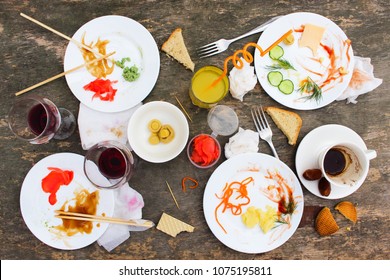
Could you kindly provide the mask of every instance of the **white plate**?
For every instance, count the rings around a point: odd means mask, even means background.
[[[213,173],[207,183],[204,194],[203,203],[205,217],[208,225],[215,236],[225,245],[237,251],[248,253],[263,253],[274,249],[282,245],[293,235],[299,224],[302,216],[304,203],[302,190],[299,181],[289,167],[279,160],[271,156],[258,153],[249,153],[235,156],[222,163]],[[227,232],[226,234],[216,220],[215,215],[215,211],[221,200],[216,196],[220,196],[222,191],[226,184],[235,181],[241,181],[251,175],[254,179],[254,184],[247,187],[250,199],[250,203],[242,208],[242,213],[245,213],[246,209],[251,206],[265,210],[266,204],[278,210],[278,203],[272,201],[261,192],[270,185],[277,185],[276,181],[272,179],[266,179],[267,170],[273,173],[278,172],[286,180],[288,184],[293,190],[293,195],[297,203],[297,207],[295,211],[291,216],[291,223],[289,229],[285,223],[275,227],[265,234],[262,231],[259,226],[249,229],[243,223],[240,216],[233,215],[228,209],[224,214],[218,209],[218,219]]]
[[[54,210],[59,210],[64,203],[68,201],[72,206],[71,201],[75,196],[74,192],[78,190],[85,189],[91,193],[97,190],[85,177],[83,171],[84,156],[70,153],[59,153],[44,158],[34,165],[25,178],[21,189],[20,202],[21,212],[26,225],[35,236],[44,243],[54,248],[66,250],[78,249],[89,245],[98,239],[104,233],[108,226],[108,223],[93,223],[93,228],[91,233],[87,234],[78,233],[72,236],[68,236],[54,227],[62,224],[62,220],[55,217]],[[65,170],[72,170],[74,173],[74,177],[71,183],[66,186],[61,186],[57,193],[57,204],[51,205],[48,201],[49,194],[43,191],[41,185],[42,179],[49,174],[48,167],[56,167]],[[97,215],[102,215],[111,216],[114,209],[114,199],[113,192],[109,191],[99,191],[99,203],[97,207]]]
[[[130,145],[136,154],[143,159],[150,162],[157,163],[166,162],[178,156],[184,149],[188,140],[189,130],[187,119],[180,109],[170,103],[161,101],[154,101],[145,104],[138,108],[131,117],[128,126],[127,132]],[[156,145],[153,145],[149,143],[148,139],[151,133],[148,128],[148,123],[153,119],[158,119],[163,124],[168,124],[172,126],[175,134],[174,139],[168,143],[160,143]]]
[[[338,143],[345,142],[351,142],[366,150],[367,148],[363,140],[356,132],[349,128],[341,125],[329,124],[317,128],[308,133],[302,140],[299,145],[297,150],[295,162],[296,162],[296,169],[299,179],[308,191],[319,197],[329,199],[338,199],[343,198],[355,192],[361,185],[357,185],[353,187],[338,188],[332,187],[329,197],[325,197],[320,194],[318,188],[318,181],[309,181],[303,178],[304,171],[308,169],[320,169],[318,159],[321,152],[325,147]]]
[[[283,58],[289,61],[297,71],[291,70],[279,70],[283,75],[284,79],[290,79],[294,84],[294,91],[290,95],[286,95],[280,92],[278,88],[273,86],[268,82],[267,75],[270,71],[265,67],[274,64],[268,53],[262,58],[257,48],[255,52],[255,67],[257,76],[260,83],[263,88],[273,99],[281,104],[294,109],[303,110],[310,110],[319,108],[327,105],[337,99],[347,87],[352,76],[354,64],[354,59],[352,47],[347,48],[343,43],[348,39],[344,32],[332,21],[320,15],[311,13],[293,13],[280,18],[274,22],[263,32],[257,43],[265,50],[282,35],[290,29],[294,30],[293,34],[295,39],[293,44],[288,46],[283,43],[278,44],[283,48],[284,52]],[[335,64],[336,68],[343,67],[347,69],[348,73],[327,86],[323,87],[322,100],[318,102],[314,100],[305,100],[297,89],[300,87],[299,82],[309,76],[319,84],[327,78],[327,69],[322,66],[330,65],[329,54],[323,47],[318,47],[317,56],[315,59],[312,52],[308,47],[301,48],[297,46],[302,33],[297,30],[302,29],[302,26],[309,23],[326,29],[322,38],[321,44],[333,48],[336,57]],[[313,72],[325,74],[325,76],[321,77]],[[318,59],[322,59],[321,65]]]
[[[118,112],[131,108],[146,98],[152,90],[158,78],[160,66],[160,61],[159,52],[155,40],[146,28],[139,23],[127,17],[110,15],[97,18],[90,21],[85,24],[71,37],[80,43],[84,33],[86,34],[85,38],[85,42],[89,44],[98,40],[109,40],[106,49],[106,53],[117,52],[109,58],[120,60],[125,57],[130,57],[131,60],[128,65],[137,65],[141,76],[134,82],[126,82],[122,76],[122,69],[116,66],[112,74],[109,75],[105,78],[113,81],[119,81],[112,85],[117,91],[113,102],[102,101],[98,98],[92,99],[93,92],[84,90],[83,87],[97,78],[89,73],[85,67],[66,75],[66,80],[70,89],[79,101],[92,109],[104,112]],[[81,65],[85,63],[80,50],[74,43],[70,42],[67,47],[64,59],[64,67],[65,71]]]

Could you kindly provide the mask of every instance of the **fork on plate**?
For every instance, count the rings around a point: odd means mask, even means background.
[[[282,16],[276,16],[264,23],[250,31],[242,35],[235,38],[229,40],[225,39],[221,39],[209,44],[203,46],[198,48],[197,51],[198,56],[201,58],[207,57],[215,55],[224,51],[228,48],[231,43],[243,38],[263,31],[273,22],[277,19],[281,17]]]
[[[276,158],[279,159],[279,158],[273,144],[272,139],[272,132],[270,128],[267,120],[263,110],[262,106],[260,106],[260,110],[258,107],[252,108],[251,112],[253,121],[261,139],[265,140],[269,145],[270,146],[273,153]]]

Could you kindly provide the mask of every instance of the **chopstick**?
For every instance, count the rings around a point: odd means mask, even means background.
[[[26,92],[36,88],[40,86],[50,82],[61,77],[66,75],[72,72],[82,68],[90,64],[92,64],[98,61],[106,58],[114,54],[115,52],[115,51],[100,57],[88,62],[66,71],[47,79],[34,85],[27,88],[16,93],[14,94],[17,96],[22,94]]]
[[[33,22],[50,31],[58,35],[63,38],[72,42],[77,45],[77,46],[85,49],[99,56],[102,56],[102,54],[86,45],[81,43],[74,39],[52,28],[44,24],[39,21],[32,18],[23,13],[20,13],[21,16]]]
[[[108,223],[112,223],[125,225],[142,227],[146,227],[148,228],[154,226],[154,224],[152,221],[144,220],[140,220],[143,222],[141,223],[136,222],[136,220],[125,220],[117,218],[100,216],[93,215],[73,212],[69,212],[58,210],[54,212],[58,214],[55,217],[63,219],[70,219],[84,221],[99,222]]]

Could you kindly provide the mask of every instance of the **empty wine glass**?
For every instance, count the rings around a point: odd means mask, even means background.
[[[63,108],[58,108],[53,102],[46,98],[42,98],[38,96],[30,96],[19,99],[11,108],[8,115],[8,123],[11,130],[18,138],[25,140],[33,144],[41,144],[46,143],[52,138],[60,140],[66,139],[74,132],[76,125],[75,117],[71,112]]]
[[[84,171],[87,177],[92,184],[99,188],[106,189],[113,189],[121,186],[129,181],[134,172],[135,164],[135,160],[129,148],[120,142],[114,141],[103,141],[92,146],[86,153],[84,161]]]

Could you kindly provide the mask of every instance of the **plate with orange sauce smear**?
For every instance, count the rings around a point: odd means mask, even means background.
[[[297,229],[302,217],[304,204],[303,193],[298,179],[289,167],[279,160],[269,155],[258,153],[247,153],[234,156],[222,163],[213,173],[207,183],[204,194],[203,203],[204,213],[206,221],[213,234],[224,244],[232,249],[240,252],[254,254],[267,252],[275,249],[287,242]]]
[[[293,30],[292,35],[278,45],[279,49],[276,56],[271,52],[261,57],[258,50],[255,51],[254,60],[254,65],[259,82],[268,95],[281,104],[290,108],[300,110],[312,110],[326,106],[338,98],[347,88],[353,74],[354,62],[354,57],[351,42],[341,28],[328,18],[312,13],[301,12],[290,14],[282,17],[273,22],[262,34],[257,43],[261,46],[269,46],[274,40],[275,34],[279,34],[281,30]],[[292,81],[283,84],[291,84],[290,90],[286,91],[282,84],[286,80]],[[310,87],[318,86],[315,95]],[[273,71],[280,72],[275,75],[268,74]]]
[[[26,176],[22,185],[20,197],[20,205],[23,218],[30,231],[41,241],[51,247],[64,250],[71,250],[83,248],[93,243],[104,233],[108,226],[107,223],[90,222],[60,219],[55,217],[57,210],[107,216],[112,216],[114,208],[114,197],[113,192],[107,191],[100,191],[91,184],[84,175],[83,168],[84,157],[80,155],[71,153],[57,153],[42,159],[32,167]]]
[[[127,17],[114,15],[108,15],[93,19],[80,27],[72,37],[76,42],[70,41],[66,49],[64,60],[64,70],[66,71],[99,58],[98,54],[78,46],[77,42],[86,45],[91,49],[102,54],[115,53],[107,58],[67,74],[66,81],[71,91],[79,101],[92,109],[103,112],[120,112],[131,108],[143,101],[151,92],[158,78],[160,67],[160,59],[158,47],[151,33],[141,24],[134,20]],[[126,68],[126,77],[133,77],[129,82],[123,75]],[[135,72],[131,70],[134,65],[137,69]],[[139,77],[134,77],[133,73],[138,73]]]

